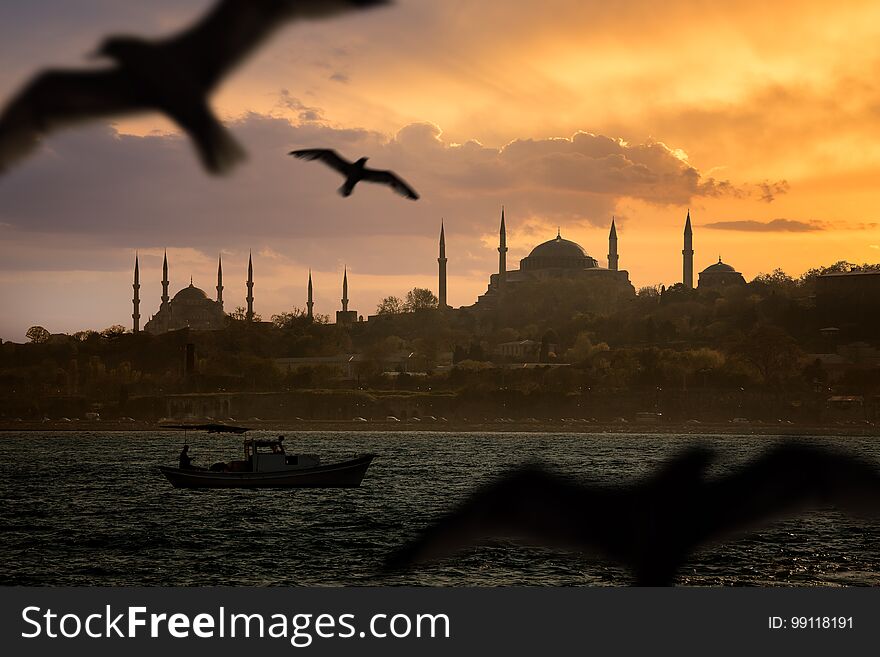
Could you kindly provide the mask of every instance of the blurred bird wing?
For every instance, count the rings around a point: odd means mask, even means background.
[[[109,69],[96,71],[47,71],[34,78],[8,105],[0,117],[0,172],[16,161],[23,158],[39,144],[40,137],[64,126],[88,120],[151,109],[129,76],[119,69]]]
[[[343,12],[366,9],[392,4],[392,0],[292,0],[286,1],[296,15],[305,19],[323,19]]]
[[[473,546],[491,537],[519,538],[538,544],[603,550],[606,546],[603,537],[608,528],[594,517],[595,511],[607,508],[610,499],[607,490],[586,487],[537,469],[524,469],[511,474],[477,492],[454,511],[429,528],[417,539],[389,557],[385,566],[394,569],[444,558],[462,549]]]
[[[776,448],[741,468],[738,472],[706,483],[698,503],[692,525],[698,542],[714,541],[773,521],[782,517],[825,505],[832,505],[845,513],[880,518],[880,474],[875,465],[853,456],[822,448],[798,445],[785,445]]]
[[[364,173],[363,180],[390,185],[398,194],[416,201],[419,196],[412,187],[391,171],[383,170],[379,170],[365,169]]]
[[[322,18],[357,9],[386,4],[388,0],[219,0],[202,20],[165,43],[172,48],[183,65],[188,67],[204,89],[209,90],[216,86],[221,79],[285,22],[297,18]]]
[[[201,21],[164,43],[175,51],[175,57],[206,90],[211,89],[233,68],[244,59],[290,15],[294,4],[288,0],[219,0]]]
[[[289,152],[289,154],[301,159],[312,161],[315,160],[321,161],[342,174],[347,176],[351,163],[339,156],[337,152],[331,149],[302,149]]]

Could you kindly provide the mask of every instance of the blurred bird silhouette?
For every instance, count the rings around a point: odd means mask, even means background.
[[[344,183],[338,190],[342,196],[350,196],[357,182],[364,181],[380,183],[389,186],[400,195],[416,201],[420,196],[412,188],[399,177],[391,171],[371,169],[366,168],[367,157],[363,157],[353,163],[344,159],[331,149],[304,149],[292,151],[288,154],[302,159],[320,161],[347,177]]]
[[[190,28],[170,38],[150,40],[127,36],[114,36],[106,38],[93,57],[110,58],[116,65],[94,70],[50,70],[37,75],[10,102],[0,117],[0,174],[35,149],[42,135],[74,123],[153,110],[164,112],[190,136],[205,168],[214,175],[226,172],[244,157],[244,152],[208,106],[208,97],[222,79],[276,29],[289,20],[329,17],[344,12],[386,4],[390,0],[220,0],[202,20]]]
[[[618,561],[632,570],[637,586],[671,586],[681,565],[700,545],[717,542],[780,517],[831,504],[840,511],[877,518],[880,513],[880,474],[871,463],[828,449],[790,444],[778,446],[727,475],[705,480],[704,472],[715,456],[712,451],[695,447],[665,464],[656,474],[627,488],[581,484],[535,467],[522,468],[479,490],[458,508],[425,531],[422,536],[386,558],[386,569],[397,570],[440,559],[492,537],[520,538],[528,542],[596,553]]]

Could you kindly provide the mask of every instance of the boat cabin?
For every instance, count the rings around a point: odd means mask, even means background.
[[[307,467],[315,467],[320,465],[320,459],[317,455],[305,454],[286,454],[283,442],[283,435],[276,439],[245,439],[244,444],[244,451],[245,463],[249,465],[246,470],[253,472],[275,472]]]

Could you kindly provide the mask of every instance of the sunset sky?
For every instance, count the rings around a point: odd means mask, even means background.
[[[497,235],[501,204],[506,207],[510,269],[537,244],[561,232],[606,265],[608,225],[617,216],[620,262],[636,287],[680,281],[683,218],[690,207],[698,272],[721,257],[750,278],[778,267],[793,275],[840,260],[880,262],[880,5],[876,1],[758,2],[531,0],[397,0],[394,6],[326,21],[290,24],[224,83],[212,103],[250,155],[228,178],[209,178],[172,124],[152,114],[117,123],[89,125],[52,135],[39,152],[0,180],[0,339],[23,341],[26,328],[37,323],[56,333],[131,323],[131,277],[135,251],[140,253],[142,325],[159,307],[162,250],[168,251],[172,293],[193,281],[213,298],[217,256],[223,253],[226,310],[244,304],[248,250],[254,253],[256,311],[265,317],[305,303],[307,271],[314,272],[316,311],[332,315],[340,306],[342,269],[348,266],[350,307],[367,316],[385,295],[402,296],[415,285],[437,290],[437,237],[442,216],[446,226],[450,305],[470,305],[484,289],[497,264]],[[211,0],[6,0],[0,6],[0,98],[3,104],[42,66],[98,66],[86,56],[108,32],[156,36],[173,32],[201,15]],[[369,155],[371,166],[394,169],[422,194],[412,203],[380,187],[361,185],[349,199],[336,194],[341,178],[320,165],[292,159],[289,149],[331,146],[352,159]]]

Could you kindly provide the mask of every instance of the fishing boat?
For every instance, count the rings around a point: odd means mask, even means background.
[[[188,464],[188,457],[182,458],[180,467],[159,466],[160,471],[174,487],[186,488],[329,487],[358,487],[374,457],[372,454],[363,454],[349,460],[322,464],[319,456],[311,454],[290,454],[285,451],[283,435],[275,439],[261,439],[245,438],[244,443],[244,459],[216,463],[209,468],[197,467]],[[225,425],[173,425],[165,427],[189,430],[204,430],[214,433],[245,433],[247,429]]]

